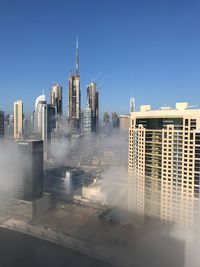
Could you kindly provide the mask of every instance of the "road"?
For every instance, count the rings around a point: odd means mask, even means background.
[[[91,267],[110,267],[109,265],[83,254],[68,248],[65,248],[59,245],[28,235],[18,232],[6,229],[0,228],[0,267],[39,267],[68,267]]]
[[[101,246],[89,247],[87,245],[84,241],[77,239],[65,234],[65,235],[61,233],[58,233],[48,228],[44,228],[43,226],[36,226],[30,225],[25,222],[17,220],[11,219],[1,222],[1,223],[0,227],[4,229],[20,232],[26,234],[49,241],[70,249],[77,251],[86,255],[90,257],[106,263],[105,266],[107,266],[107,262],[108,263],[114,266],[120,266],[122,265],[117,262],[116,262],[114,254],[109,250]]]

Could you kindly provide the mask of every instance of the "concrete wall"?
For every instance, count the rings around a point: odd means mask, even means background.
[[[32,201],[26,201],[15,199],[6,199],[1,197],[0,200],[0,215],[5,216],[11,218],[16,218],[21,220],[28,221],[32,220],[33,218],[41,215],[47,212],[52,206],[52,195],[48,193],[44,193],[42,198]]]

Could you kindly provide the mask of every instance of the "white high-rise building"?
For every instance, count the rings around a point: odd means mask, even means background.
[[[35,104],[34,121],[34,131],[36,139],[39,139],[44,141],[44,152],[47,153],[48,147],[49,142],[50,144],[52,131],[56,128],[56,106],[52,104],[47,104],[45,97],[45,95],[40,95],[36,100]]]
[[[87,135],[91,133],[92,129],[92,111],[90,107],[89,106],[88,104],[83,113],[83,133]]]
[[[43,111],[44,109],[43,107],[47,104],[46,100],[45,95],[41,95],[36,99],[35,104],[34,121],[34,133],[38,139],[42,139],[42,134],[44,119]]]
[[[134,98],[130,98],[130,107],[129,111],[130,113],[135,111],[135,99]]]
[[[55,105],[56,107],[56,115],[60,117],[62,116],[62,88],[60,84],[56,83],[54,83],[51,89],[50,94],[50,104]]]

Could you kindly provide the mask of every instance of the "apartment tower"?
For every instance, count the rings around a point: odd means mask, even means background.
[[[199,216],[200,207],[199,203],[200,194],[199,190],[200,184],[200,109],[189,109],[187,103],[176,103],[176,109],[165,107],[155,110],[151,110],[151,106],[141,106],[140,111],[131,113],[129,133],[129,152],[128,165],[129,175],[128,184],[129,208],[141,215],[147,215],[159,217],[164,224],[176,222],[185,227],[192,225],[196,217]]]

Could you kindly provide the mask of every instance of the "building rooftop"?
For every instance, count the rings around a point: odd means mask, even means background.
[[[149,105],[143,105],[140,107],[140,111],[134,112],[131,113],[131,116],[134,117],[172,117],[174,116],[182,118],[184,116],[200,116],[200,107],[199,109],[195,109],[191,108],[190,107],[187,102],[183,102],[179,103],[176,103],[176,105],[175,109],[173,109],[169,107],[162,107],[159,109],[155,110],[151,109],[151,106]]]

